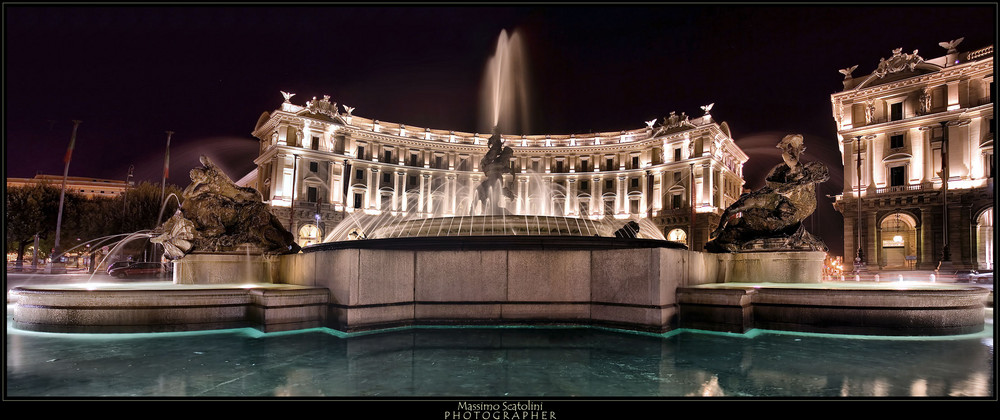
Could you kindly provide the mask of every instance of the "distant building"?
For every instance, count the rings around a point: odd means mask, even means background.
[[[994,151],[994,46],[966,52],[957,51],[959,40],[940,44],[947,50],[943,56],[928,60],[898,48],[882,59],[870,73],[860,77],[851,74],[858,66],[840,71],[845,75],[843,91],[830,95],[844,163],[844,192],[836,198],[835,207],[844,215],[844,263],[852,268],[859,253],[868,270],[883,270],[913,268],[924,269],[946,268],[963,269],[992,269],[994,252],[993,217],[995,156]]]
[[[70,176],[66,178],[66,191],[82,195],[88,198],[101,197],[113,198],[121,194],[128,188],[133,186],[131,182],[119,180],[99,179],[95,178]],[[31,185],[32,184],[44,183],[58,188],[62,188],[63,176],[59,175],[46,175],[40,174],[32,178],[6,178],[7,187]]]
[[[321,242],[334,226],[351,213],[436,216],[469,215],[475,201],[472,192],[484,176],[478,165],[488,149],[489,133],[472,133],[410,126],[355,116],[347,106],[342,114],[328,98],[310,100],[303,106],[292,104],[287,93],[285,102],[275,111],[262,114],[252,134],[261,141],[256,169],[237,183],[259,189],[276,214],[302,244]],[[648,219],[666,239],[682,242],[701,250],[722,211],[740,196],[743,189],[742,169],[748,158],[732,140],[727,124],[714,122],[705,105],[705,115],[694,118],[672,113],[659,124],[651,120],[645,128],[612,132],[563,135],[504,135],[505,144],[515,149],[511,163],[518,177],[512,189],[517,198],[510,208],[516,214],[545,214],[583,218]]]

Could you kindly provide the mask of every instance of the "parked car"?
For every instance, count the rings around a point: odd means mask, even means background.
[[[992,270],[988,271],[969,270],[967,271],[960,271],[956,272],[956,282],[983,283],[993,283],[993,274]]]
[[[985,283],[989,284],[993,283],[993,271],[984,272],[977,272],[973,274],[969,277],[970,282],[979,283]]]
[[[109,275],[111,274],[112,270],[119,268],[125,267],[129,266],[132,263],[128,261],[119,261],[108,265],[107,271]]]
[[[133,263],[125,267],[119,267],[114,269],[109,272],[110,275],[120,278],[135,277],[153,277],[158,276],[165,272],[164,264],[155,262],[141,262],[137,263]]]

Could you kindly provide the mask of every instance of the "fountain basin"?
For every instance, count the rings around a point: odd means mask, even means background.
[[[267,332],[319,327],[324,325],[328,292],[324,289],[275,284],[219,285],[175,285],[163,282],[86,284],[19,286],[11,290],[9,300],[14,302],[13,325],[17,328],[35,331],[72,333],[115,333],[170,332],[251,327]]]
[[[980,332],[984,329],[985,309],[991,293],[988,289],[972,286],[910,282],[895,283],[856,284],[846,283],[789,284],[777,283],[734,283],[710,284],[678,288],[677,295],[680,308],[679,327],[728,332],[742,333],[754,328],[821,333],[904,336],[954,335]]]
[[[561,324],[596,325],[659,332],[670,330],[678,312],[673,294],[679,282],[686,281],[692,276],[678,274],[687,269],[690,253],[680,245],[665,241],[598,237],[550,236],[480,236],[474,237],[380,239],[320,244],[304,248],[302,254],[282,256],[279,272],[286,276],[279,282],[330,289],[331,293],[329,325],[339,330],[352,331],[411,325],[534,325]]]
[[[348,332],[417,325],[587,325],[653,332],[685,328],[742,333],[755,328],[831,333],[891,335],[949,335],[983,331],[990,291],[978,286],[922,282],[863,283],[853,282],[732,282],[732,255],[688,251],[681,245],[659,240],[569,236],[475,236],[464,237],[377,239],[319,244],[304,248],[301,253],[278,256],[273,263],[274,283],[231,284],[172,284],[167,282],[28,286],[18,286],[11,291],[14,326],[29,330],[63,332],[147,332],[252,327],[266,332],[318,327],[326,327]]]

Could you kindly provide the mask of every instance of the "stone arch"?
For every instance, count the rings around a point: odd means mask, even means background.
[[[666,240],[681,243],[686,244],[688,236],[686,231],[682,228],[672,228],[666,227],[664,233]]]
[[[978,270],[993,270],[994,262],[995,245],[994,236],[994,209],[992,205],[987,205],[974,212],[974,229],[976,237],[975,242],[976,247],[975,251],[977,266]]]
[[[888,269],[906,269],[915,267],[920,251],[920,219],[910,211],[904,210],[894,210],[883,215],[878,219],[877,241],[878,262],[881,267]]]

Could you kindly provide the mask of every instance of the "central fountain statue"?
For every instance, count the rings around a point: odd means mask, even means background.
[[[516,177],[515,172],[511,164],[511,159],[513,155],[513,151],[510,147],[505,145],[497,127],[494,127],[493,132],[488,141],[489,150],[480,161],[480,168],[486,174],[486,179],[480,183],[476,189],[477,197],[477,203],[481,206],[482,214],[487,215],[509,214],[510,213],[501,203],[503,197],[509,200],[514,200],[515,196],[508,186],[504,184],[503,175],[509,173],[512,177]]]

